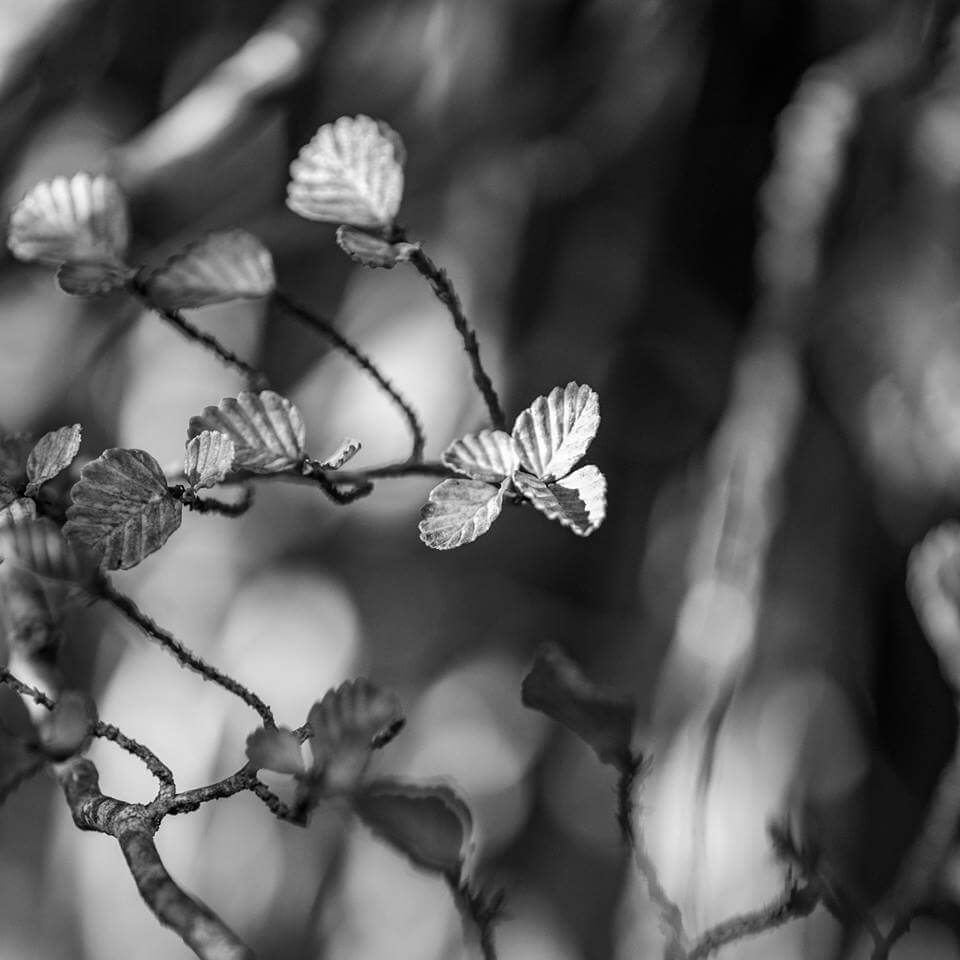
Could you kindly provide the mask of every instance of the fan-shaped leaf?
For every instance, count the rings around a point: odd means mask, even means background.
[[[28,481],[25,493],[29,496],[35,496],[40,487],[46,482],[55,478],[72,463],[78,454],[81,441],[82,430],[80,424],[72,424],[44,434],[29,453],[26,464],[26,474]]]
[[[391,269],[399,263],[409,260],[412,253],[417,249],[418,245],[405,242],[392,243],[364,231],[341,225],[336,231],[336,243],[354,261],[368,267]]]
[[[218,431],[208,431],[204,430],[187,443],[184,472],[187,482],[195,489],[210,488],[223,481],[232,468],[235,456],[235,448],[233,440],[225,434]]]
[[[305,427],[299,411],[289,400],[271,391],[264,391],[258,394],[243,391],[237,398],[224,398],[217,407],[207,406],[201,415],[191,418],[188,435],[191,439],[205,430],[218,431],[228,436],[235,445],[235,468],[261,474],[281,472],[300,465],[304,459]]]
[[[36,505],[34,500],[25,497],[16,499],[0,510],[0,524],[17,523],[21,521],[36,517]]]
[[[341,468],[355,456],[360,450],[362,445],[360,441],[355,439],[345,438],[331,454],[319,463],[320,468],[327,470],[336,470]]]
[[[59,264],[69,260],[91,260],[114,261],[123,257],[127,247],[129,231],[125,200],[115,182],[106,176],[80,172],[70,178],[62,176],[37,184],[12,211],[9,225],[8,245],[14,256],[23,261],[39,260]]]
[[[61,762],[82,752],[89,746],[92,736],[93,727],[97,720],[96,706],[90,697],[83,693],[75,691],[67,691],[60,696],[49,716],[44,719],[39,726],[39,737],[41,749],[48,758],[56,762]]]
[[[82,467],[80,480],[72,488],[64,534],[70,542],[82,545],[107,569],[128,569],[162,546],[181,523],[182,505],[169,491],[163,471],[151,455],[144,451],[114,448]]]
[[[399,698],[394,692],[382,690],[362,677],[345,683],[326,693],[322,700],[314,704],[309,713],[308,722],[312,732],[311,743],[315,772],[322,773],[324,788],[331,792],[349,791],[355,786],[366,765],[372,750],[384,745],[398,733],[404,723]]]
[[[47,518],[25,517],[0,526],[0,560],[20,570],[26,571],[46,581],[53,581],[70,585],[84,586],[89,582],[92,571],[85,558],[66,540],[58,527]]]
[[[476,480],[498,483],[511,476],[517,468],[518,460],[511,437],[503,431],[485,429],[476,434],[468,435],[450,444],[444,452],[442,458],[443,463],[453,470]]]
[[[246,752],[249,761],[257,769],[265,769],[284,774],[301,774],[305,772],[300,742],[295,734],[288,728],[260,728],[252,733],[247,739]]]
[[[116,260],[80,260],[64,262],[57,271],[57,281],[62,290],[70,295],[88,297],[103,296],[113,291],[124,287],[135,275],[135,271]]]
[[[593,684],[573,661],[555,644],[544,644],[538,651],[532,668],[522,683],[522,701],[528,707],[541,711],[568,728],[593,748],[602,761],[624,769],[632,764],[631,741],[636,708],[628,697]]]
[[[210,234],[171,257],[165,264],[145,276],[144,283],[148,299],[156,307],[169,310],[198,307],[238,299],[258,298],[268,295],[275,287],[275,278],[272,257],[260,240],[241,229]]]
[[[311,141],[302,148],[297,159],[291,164],[287,203],[291,210],[307,219],[370,228],[383,228],[391,225],[398,211],[402,197],[404,178],[397,134],[388,127],[366,116],[342,117],[333,123],[321,126]]]
[[[499,487],[475,480],[448,479],[443,481],[431,490],[428,503],[422,508],[419,526],[420,538],[428,546],[439,550],[452,549],[473,541],[488,531],[493,522],[501,512],[503,500],[509,481],[505,479]]]
[[[597,394],[588,386],[572,382],[563,387],[554,388],[546,397],[540,396],[518,416],[513,429],[513,437],[521,464],[528,471],[543,480],[552,480],[564,476],[585,453],[599,426],[599,404]]]
[[[449,786],[406,783],[398,780],[385,779],[372,782],[353,797],[354,810],[374,833],[406,855],[414,864],[459,880],[472,835],[472,816],[466,804]]]
[[[583,467],[555,482],[547,482],[520,472],[514,476],[514,483],[523,495],[539,510],[550,518],[556,520],[580,536],[586,536],[592,533],[604,519],[606,506],[606,481],[602,473],[593,465]]]
[[[960,524],[951,522],[943,524],[932,531],[910,554],[907,575],[907,591],[924,631],[940,662],[942,670],[955,691],[960,691]]]

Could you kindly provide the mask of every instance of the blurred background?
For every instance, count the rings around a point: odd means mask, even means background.
[[[297,218],[283,206],[288,163],[321,123],[359,111],[388,121],[408,148],[402,223],[450,273],[479,332],[484,356],[511,417],[538,395],[573,379],[599,390],[603,423],[589,455],[610,481],[607,522],[583,541],[530,510],[509,510],[485,538],[449,555],[426,550],[415,529],[430,479],[382,481],[372,497],[340,509],[311,489],[271,483],[240,521],[190,515],[164,550],[115,581],[195,651],[254,687],[292,727],[330,686],[362,673],[401,692],[409,727],[376,761],[378,771],[456,781],[478,819],[477,875],[510,894],[498,941],[502,960],[598,960],[660,956],[662,937],[615,829],[613,773],[569,734],[520,706],[520,681],[539,642],[557,641],[595,678],[635,697],[654,770],[638,798],[651,850],[692,931],[775,896],[782,872],[769,849],[768,823],[785,821],[854,902],[872,910],[892,883],[956,737],[955,705],[904,595],[905,557],[915,542],[960,506],[960,53],[956,3],[943,0],[329,0],[0,0],[0,195],[7,210],[38,180],[83,169],[112,173],[131,199],[135,262],[151,262],[212,228],[246,227],[273,250],[281,288],[336,319],[422,411],[432,457],[485,416],[449,318],[413,270],[362,271],[335,247],[332,228]],[[334,812],[319,812],[307,832],[275,822],[253,796],[242,795],[165,822],[157,842],[174,877],[209,903],[264,957],[387,960],[460,958],[460,925],[445,888]],[[181,458],[189,416],[242,388],[237,377],[120,294],[89,302],[62,295],[50,271],[7,259],[0,262],[0,427],[9,434],[82,422],[86,458],[114,445],[147,449],[164,464]],[[38,777],[0,809],[0,960],[174,960],[191,954],[144,909],[113,841],[76,831],[53,780]],[[184,789],[236,770],[253,715],[175,664],[108,611],[91,608],[70,620],[62,657],[69,682],[94,692],[102,715],[172,764]],[[318,455],[349,435],[364,442],[358,465],[405,456],[408,441],[396,412],[351,365],[257,301],[196,311],[190,319],[266,370],[273,387],[299,404]],[[723,957],[870,956],[858,928],[819,911],[810,919],[727,949]],[[960,859],[949,860],[935,892],[942,921],[918,921],[895,956],[957,957],[947,917],[960,892]],[[153,786],[132,758],[100,742],[91,749],[106,793],[146,801]]]

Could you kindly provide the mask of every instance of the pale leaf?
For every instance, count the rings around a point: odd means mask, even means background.
[[[271,391],[258,393],[242,392],[235,398],[224,398],[219,405],[206,407],[202,414],[191,419],[187,436],[191,439],[206,430],[222,432],[233,441],[235,449],[234,469],[260,474],[278,473],[300,466],[304,459],[305,427],[299,411],[289,400]]]
[[[398,780],[385,779],[371,782],[353,797],[354,810],[367,826],[378,836],[406,855],[414,864],[459,880],[472,837],[472,816],[465,802],[448,785],[406,783]]]
[[[31,189],[11,213],[8,234],[8,247],[19,260],[61,263],[70,260],[99,260],[112,261],[122,258],[127,246],[129,233],[126,203],[116,183],[108,177],[80,172],[69,178],[62,176],[39,183]]]
[[[287,728],[261,728],[253,732],[247,739],[246,752],[248,759],[254,768],[270,770],[282,774],[300,774],[304,772],[304,767],[300,743],[295,734]]]
[[[509,481],[505,479],[499,487],[475,480],[446,479],[430,491],[428,503],[422,508],[419,526],[420,538],[427,546],[441,550],[452,549],[473,541],[488,531],[493,522],[501,512],[503,500]]]
[[[181,523],[182,505],[169,491],[163,471],[151,455],[144,451],[114,448],[82,467],[80,479],[71,490],[72,503],[68,510],[64,533],[68,540],[84,547],[107,569],[128,569],[162,546]]]
[[[565,726],[591,746],[602,761],[626,770],[632,764],[631,741],[635,717],[635,706],[629,698],[613,691],[606,690],[592,683],[572,660],[556,644],[545,644],[538,651],[533,666],[522,682],[522,702],[528,707],[539,710]]]
[[[57,271],[57,281],[62,290],[70,295],[87,297],[102,296],[124,287],[135,275],[135,271],[116,260],[102,259],[98,260],[83,260],[69,261],[62,264]]]
[[[366,116],[360,115],[355,117],[342,117],[335,122],[321,126],[311,141],[302,148],[297,159],[291,164],[287,203],[291,210],[307,219],[362,227],[383,229],[392,225],[402,198],[404,180],[402,162],[397,149],[399,138],[390,128]]]
[[[405,242],[392,243],[364,231],[341,225],[336,231],[336,243],[354,261],[370,268],[378,268],[391,269],[399,263],[407,261],[419,246]]]
[[[78,453],[81,441],[82,430],[80,424],[72,424],[44,434],[29,453],[26,463],[26,474],[28,481],[25,493],[29,496],[35,496],[41,486],[48,481],[53,479],[72,464]]]
[[[476,434],[468,435],[450,444],[442,455],[442,462],[453,470],[476,480],[481,480],[498,484],[512,475],[517,468],[518,460],[511,437],[503,431],[485,429]]]
[[[521,493],[539,510],[550,518],[556,520],[580,536],[586,536],[592,533],[604,519],[606,507],[606,481],[602,473],[595,466],[587,465],[555,482],[547,482],[520,472],[514,476],[514,483]]]
[[[552,480],[564,476],[584,454],[600,426],[598,395],[588,386],[572,382],[563,387],[554,388],[546,397],[540,396],[516,418],[513,435],[521,465],[531,473],[543,480]]]
[[[186,449],[184,476],[188,483],[195,489],[210,488],[223,481],[232,468],[235,456],[235,448],[233,440],[223,432],[206,430],[189,440]]]
[[[232,300],[264,297],[271,293],[276,284],[272,256],[259,239],[241,229],[210,234],[185,248],[142,279],[150,303],[160,309],[173,310],[198,307]]]
[[[360,450],[362,445],[360,441],[355,439],[345,438],[331,454],[318,463],[322,469],[329,470],[336,470],[341,468],[355,456]]]
[[[50,519],[25,516],[0,525],[0,559],[4,564],[29,573],[45,581],[68,585],[86,586],[91,579],[92,571],[85,557],[66,541],[60,529]]]

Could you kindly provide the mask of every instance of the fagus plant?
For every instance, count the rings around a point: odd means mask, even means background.
[[[604,518],[606,483],[596,466],[578,466],[599,427],[598,395],[588,386],[570,382],[537,398],[508,425],[496,390],[481,362],[480,346],[449,276],[396,221],[404,187],[404,150],[399,136],[383,123],[359,115],[323,125],[292,164],[287,205],[303,218],[337,224],[336,242],[353,260],[371,269],[407,265],[421,275],[449,313],[488,411],[489,427],[450,442],[438,462],[424,459],[425,438],[419,416],[378,367],[326,319],[278,290],[271,254],[257,238],[242,230],[220,231],[195,240],[155,268],[129,262],[130,222],[125,197],[112,179],[83,172],[37,184],[11,212],[8,247],[19,260],[51,265],[65,294],[87,297],[124,292],[242,375],[248,389],[212,402],[187,423],[183,465],[167,472],[146,449],[112,448],[89,457],[78,471],[83,425],[71,424],[37,438],[19,435],[0,438],[0,589],[12,652],[0,682],[20,697],[17,762],[0,773],[0,798],[46,767],[56,775],[77,827],[115,837],[146,905],[202,958],[250,958],[251,952],[212,910],[178,886],[161,861],[153,839],[164,819],[247,790],[260,798],[272,816],[305,827],[318,805],[344,803],[374,834],[447,883],[464,918],[467,937],[484,957],[495,957],[493,929],[503,894],[481,890],[474,879],[471,811],[453,786],[368,776],[371,752],[387,746],[404,725],[398,696],[361,677],[324,692],[298,726],[283,726],[260,695],[198,656],[114,586],[110,571],[131,569],[161,548],[182,524],[184,511],[239,516],[252,506],[258,480],[276,476],[312,485],[339,506],[371,494],[379,481],[412,474],[438,478],[419,520],[420,538],[427,547],[443,551],[468,544],[487,532],[506,501],[529,505],[582,537],[593,532]],[[231,777],[190,790],[179,790],[174,770],[150,749],[99,718],[93,700],[82,691],[58,689],[56,664],[61,625],[75,603],[107,603],[180,663],[243,700],[260,718]],[[280,312],[311,329],[342,351],[392,399],[411,436],[410,454],[403,461],[353,469],[362,442],[348,437],[332,451],[307,450],[304,412],[270,388],[264,373],[184,318],[182,311],[243,298],[269,298]],[[139,759],[158,782],[155,797],[145,805],[103,795],[95,765],[83,755],[92,738],[107,739]],[[259,776],[262,770],[292,780],[294,798],[287,803]],[[43,680],[35,687],[17,675],[20,666]]]

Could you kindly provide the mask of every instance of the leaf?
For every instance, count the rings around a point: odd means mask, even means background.
[[[472,816],[466,804],[451,787],[439,784],[421,785],[389,779],[371,782],[353,797],[353,807],[356,813],[375,834],[405,854],[415,865],[441,873],[458,881],[472,836]]]
[[[89,583],[92,572],[85,558],[70,544],[66,541],[60,529],[49,519],[30,516],[0,525],[0,560],[20,570],[24,570],[44,580],[73,585],[83,586]]]
[[[404,242],[392,243],[364,231],[341,225],[336,232],[336,243],[354,261],[370,268],[378,268],[391,269],[399,263],[408,261],[419,245]]]
[[[129,232],[126,203],[116,183],[106,176],[80,172],[69,178],[62,176],[35,185],[14,209],[9,222],[8,245],[14,256],[23,261],[43,261],[53,263],[80,260],[114,261],[123,257],[128,244]]]
[[[345,438],[332,453],[323,460],[319,462],[319,467],[325,470],[336,470],[341,468],[359,452],[362,446],[360,441],[355,439]]]
[[[621,769],[632,763],[631,742],[636,710],[629,697],[594,685],[557,644],[549,643],[541,646],[537,652],[533,666],[522,682],[522,701],[527,707],[541,711],[566,727],[586,742],[597,754],[602,762],[611,764]]]
[[[2,480],[0,480],[0,511],[12,504],[17,498],[17,491]]]
[[[206,407],[202,414],[191,419],[188,434],[191,439],[205,430],[218,431],[225,434],[233,441],[235,448],[234,468],[260,474],[279,473],[300,465],[304,459],[305,427],[299,410],[287,399],[271,391],[264,391],[258,394],[243,391],[237,398],[224,398],[219,405]]]
[[[584,454],[595,435],[599,425],[599,404],[597,394],[588,386],[570,382],[563,388],[554,388],[546,397],[540,396],[517,417],[513,431],[513,437],[522,467],[537,477],[548,481],[564,476]]]
[[[500,515],[504,495],[509,484],[505,479],[499,487],[475,480],[446,479],[430,491],[428,503],[422,508],[419,526],[420,538],[427,546],[440,550],[452,549],[473,541],[488,531],[493,522]]]
[[[57,476],[71,464],[78,454],[81,441],[82,429],[80,424],[72,424],[44,434],[29,453],[26,463],[26,474],[28,481],[25,492],[27,496],[35,496],[43,484]]]
[[[514,473],[518,465],[518,460],[511,437],[503,431],[485,429],[476,434],[468,435],[450,444],[442,455],[442,462],[451,469],[476,480],[499,483]]]
[[[259,728],[247,737],[246,752],[249,761],[257,769],[266,769],[283,774],[301,774],[305,772],[300,742],[295,734],[287,728]]]
[[[97,720],[96,706],[90,697],[83,693],[75,691],[67,691],[60,696],[49,716],[42,721],[39,727],[40,746],[46,756],[56,762],[62,762],[82,752],[89,746],[92,736],[92,729]]]
[[[365,678],[361,677],[330,690],[310,710],[307,720],[312,732],[311,743],[315,770],[323,775],[323,785],[328,792],[345,792],[353,789],[364,770],[372,750],[384,745],[398,733],[404,723],[399,698],[394,692],[380,689]]]
[[[602,473],[595,466],[589,465],[579,469],[560,480],[548,483],[519,471],[514,477],[514,483],[523,495],[539,510],[551,519],[555,519],[578,535],[586,536],[594,532],[604,519],[606,507],[606,481]]]
[[[0,510],[0,525],[11,523],[15,523],[36,517],[36,505],[33,499],[27,498],[19,498],[10,503],[5,507]]]
[[[26,482],[26,463],[29,453],[37,442],[32,434],[24,433],[19,433],[6,436],[0,439],[0,474],[9,486],[20,487]]]
[[[160,548],[181,523],[182,505],[169,491],[163,471],[151,455],[142,450],[111,448],[82,468],[80,480],[72,487],[64,534],[70,542],[82,545],[107,569],[129,569]]]
[[[195,489],[210,488],[223,481],[232,468],[235,456],[235,448],[233,440],[223,432],[204,430],[187,443],[184,472],[187,482]]]
[[[199,307],[232,300],[265,297],[275,288],[275,275],[271,254],[258,238],[243,230],[231,230],[210,234],[174,255],[158,268],[146,274],[143,281],[150,304],[160,309],[173,310]]]
[[[135,276],[135,271],[116,260],[102,259],[69,261],[62,264],[57,271],[57,281],[62,290],[71,295],[88,297],[103,296],[123,287]]]
[[[383,229],[391,226],[401,203],[404,180],[399,137],[391,128],[363,115],[342,117],[335,122],[321,126],[311,141],[302,148],[297,159],[291,164],[287,203],[292,211],[307,219],[362,227]]]

